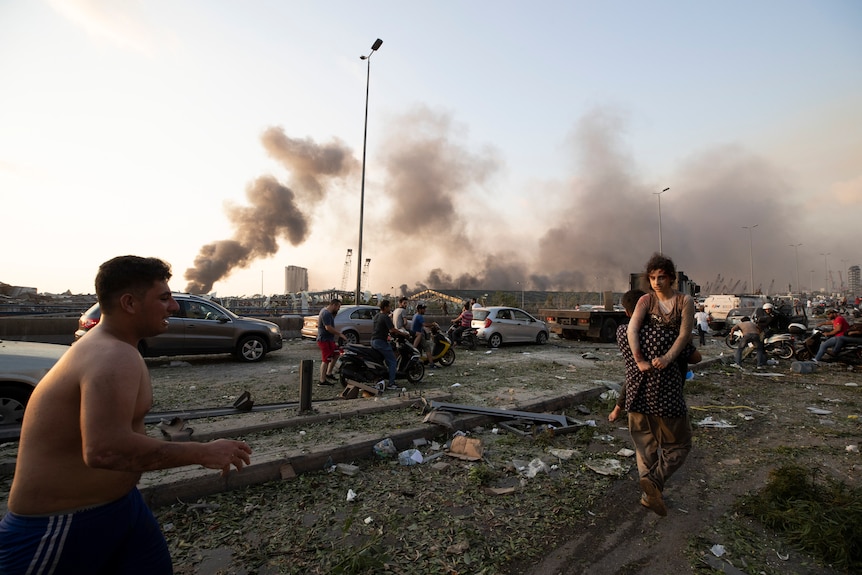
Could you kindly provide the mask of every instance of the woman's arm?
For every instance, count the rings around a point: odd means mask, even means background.
[[[693,299],[688,295],[684,295],[683,300],[682,312],[679,334],[670,349],[664,356],[653,359],[652,365],[658,369],[663,369],[677,359],[684,348],[691,340],[693,324],[694,308]]]
[[[627,336],[630,348],[634,359],[640,371],[649,371],[652,367],[651,363],[647,361],[642,352],[639,339],[639,333],[647,315],[650,302],[650,295],[645,293],[638,301],[629,321],[627,331]]]

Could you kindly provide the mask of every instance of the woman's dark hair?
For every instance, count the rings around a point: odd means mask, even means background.
[[[671,285],[675,285],[677,278],[675,264],[670,258],[658,253],[654,253],[645,266],[645,271],[641,276],[640,280],[641,288],[648,292],[652,291],[649,280],[649,274],[654,271],[662,271],[671,278]]]
[[[171,266],[158,258],[147,258],[128,255],[116,257],[103,263],[99,268],[95,282],[95,286],[97,298],[103,311],[111,311],[122,294],[131,292],[138,296],[142,296],[156,281],[168,281],[171,277]]]

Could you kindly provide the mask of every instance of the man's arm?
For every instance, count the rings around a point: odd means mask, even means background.
[[[344,335],[332,325],[325,325],[325,330],[329,333],[340,339],[346,339]]]
[[[224,476],[234,464],[237,470],[250,463],[251,448],[242,441],[220,440],[207,443],[192,442],[174,443],[148,437],[145,433],[142,421],[151,404],[152,392],[146,365],[135,349],[131,347],[126,352],[112,353],[110,361],[95,362],[86,371],[80,384],[81,408],[82,455],[88,467],[138,473],[153,470],[196,464],[213,469],[221,469]]]

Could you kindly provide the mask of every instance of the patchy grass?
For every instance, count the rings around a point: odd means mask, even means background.
[[[734,506],[738,511],[757,519],[767,526],[779,532],[792,544],[809,552],[822,561],[847,572],[859,572],[862,568],[862,487],[853,488],[827,477],[818,477],[818,473],[798,465],[785,465],[771,471],[768,484],[760,491],[741,498]]]

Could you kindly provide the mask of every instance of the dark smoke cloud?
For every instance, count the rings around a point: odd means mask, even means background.
[[[749,235],[741,226],[758,225],[753,234],[756,289],[771,293],[788,290],[788,283],[796,284],[791,242],[797,242],[805,220],[800,208],[787,198],[795,191],[775,165],[739,147],[729,145],[691,155],[668,182],[647,182],[639,175],[637,165],[624,144],[625,118],[614,110],[599,108],[584,116],[574,128],[569,141],[574,175],[562,189],[548,185],[549,192],[563,195],[546,199],[556,209],[542,211],[541,191],[535,200],[536,212],[523,215],[527,224],[540,232],[535,246],[528,250],[475,253],[469,272],[437,267],[416,283],[416,288],[463,289],[518,289],[521,281],[534,290],[625,290],[631,273],[641,271],[645,262],[659,247],[658,200],[655,193],[670,185],[670,190],[662,196],[662,248],[690,278],[704,286],[730,281],[749,291]],[[443,260],[454,254],[483,225],[459,220],[456,206],[473,184],[485,182],[495,164],[476,160],[455,144],[451,123],[444,117],[436,119],[426,111],[413,117],[417,130],[408,122],[401,123],[402,147],[388,158],[387,190],[397,198],[393,221],[427,213],[435,228],[459,239],[456,243],[433,242]],[[404,234],[415,233],[415,228],[404,227]],[[505,243],[505,230],[500,230],[501,243]]]
[[[309,225],[306,212],[325,197],[327,180],[348,176],[357,164],[350,151],[337,141],[321,147],[310,140],[289,139],[279,128],[268,128],[262,136],[262,141],[268,153],[290,171],[294,185],[290,189],[271,176],[263,176],[256,179],[245,191],[249,206],[226,205],[227,215],[235,232],[231,239],[218,241],[203,245],[195,259],[193,268],[186,269],[185,277],[188,282],[185,290],[190,293],[208,293],[215,282],[229,275],[233,269],[247,267],[252,261],[275,254],[279,250],[278,239],[285,239],[295,246],[300,244],[308,237]]]

